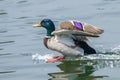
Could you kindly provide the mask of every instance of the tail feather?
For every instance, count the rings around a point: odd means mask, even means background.
[[[84,41],[80,41],[74,40],[75,44],[81,48],[83,48],[84,52],[85,55],[90,54],[95,54],[96,53],[95,49],[91,47]]]

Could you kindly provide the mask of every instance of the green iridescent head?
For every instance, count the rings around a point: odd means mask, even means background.
[[[52,20],[48,19],[43,19],[41,22],[33,25],[35,27],[44,27],[47,31],[47,36],[52,36],[51,33],[55,30],[55,26]]]

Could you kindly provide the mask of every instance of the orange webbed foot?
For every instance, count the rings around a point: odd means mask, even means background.
[[[53,57],[49,59],[47,59],[46,63],[47,61],[47,63],[60,61],[65,59],[64,56],[57,56]]]

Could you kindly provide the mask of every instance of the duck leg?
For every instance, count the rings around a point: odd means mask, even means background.
[[[65,59],[65,57],[63,56],[56,56],[54,57],[53,57],[49,59],[47,59],[46,63],[47,61],[47,63],[60,61]]]

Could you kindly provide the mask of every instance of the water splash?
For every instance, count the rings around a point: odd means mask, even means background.
[[[116,59],[114,60],[120,60],[120,55],[114,54],[95,54],[91,55],[88,55],[82,58],[83,59],[92,59],[90,60],[97,59],[101,59],[112,60]]]
[[[98,52],[99,54],[88,55],[83,58],[83,59],[87,58],[88,59],[102,59],[111,60],[109,59],[114,60],[120,60],[120,45],[117,46],[113,48],[109,49],[109,52],[106,48],[106,50],[102,50],[102,52]]]
[[[68,60],[72,61],[70,60],[120,60],[120,55],[112,54],[91,54],[93,55],[89,55],[82,57],[74,59],[76,58],[71,59],[73,58],[70,58],[64,59],[68,61]],[[32,60],[36,62],[45,61],[45,62],[49,59],[54,57],[54,55],[52,54],[41,55],[37,53],[33,55],[32,56]]]
[[[32,60],[35,61],[45,61],[45,62],[49,59],[53,57],[55,55],[51,54],[41,55],[37,53],[32,55]]]
[[[110,52],[105,51],[107,52],[102,51],[104,52],[100,52],[97,54],[86,55],[86,56],[75,59],[77,58],[75,58],[71,59],[73,58],[68,58],[65,60],[95,60],[95,59],[99,60],[97,59],[102,60],[120,60],[120,45],[116,47],[111,49]],[[54,57],[56,55],[52,54],[49,54],[41,55],[37,53],[32,55],[32,60],[35,61],[39,62],[40,61],[45,61],[45,62],[49,59]]]
[[[119,45],[116,47],[111,49],[111,52],[115,52],[116,54],[120,54],[120,45]]]

